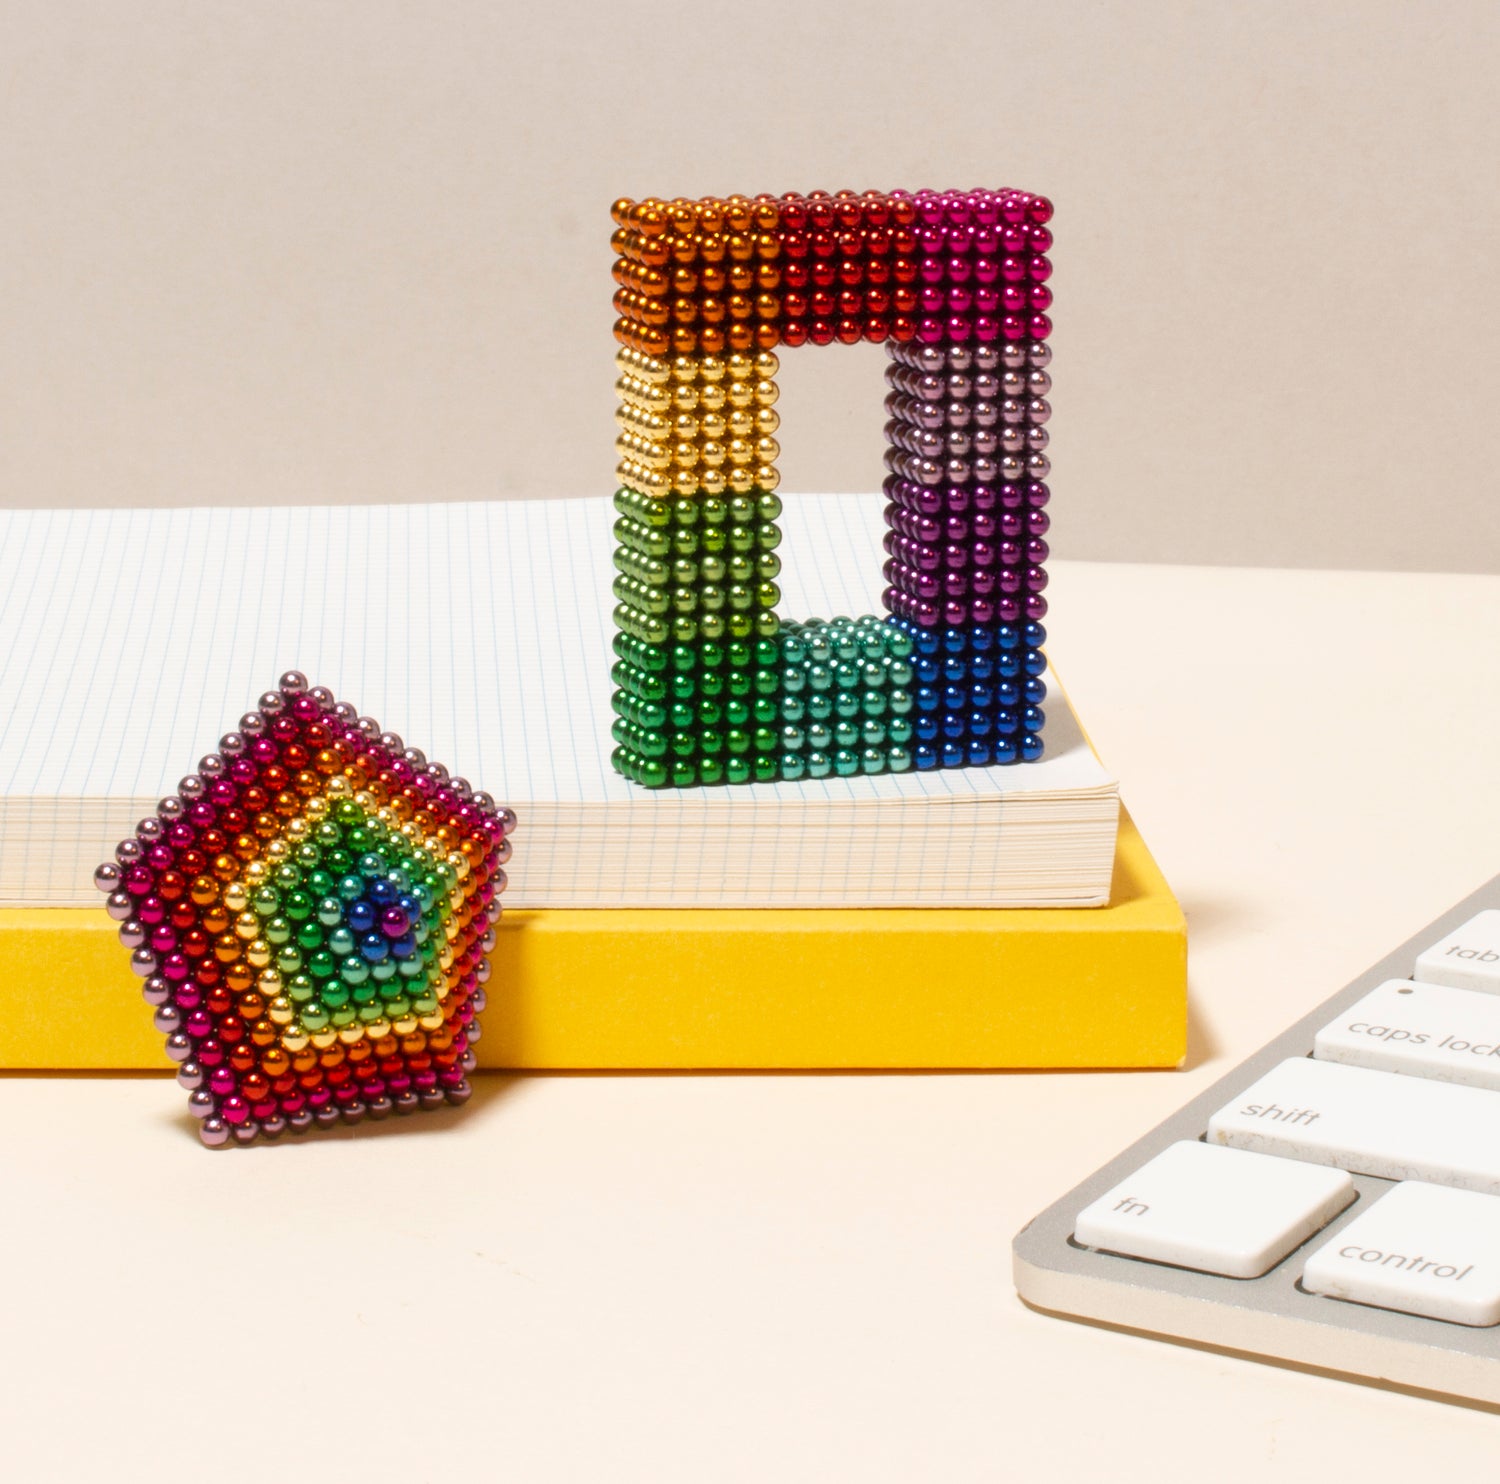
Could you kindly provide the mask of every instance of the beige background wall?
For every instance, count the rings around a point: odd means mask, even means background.
[[[1045,191],[1057,201],[1054,479],[1060,557],[1500,571],[1495,479],[1500,350],[1500,7],[1493,3],[1037,3],[587,5],[506,0],[4,0],[0,19],[0,502],[21,505],[463,500],[605,492],[611,488],[609,202],[620,194],[1011,184]],[[879,480],[881,351],[789,352],[784,365],[784,489],[873,489]]]

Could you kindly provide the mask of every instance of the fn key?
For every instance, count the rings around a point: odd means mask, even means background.
[[[1074,1239],[1086,1247],[1236,1278],[1260,1277],[1352,1202],[1355,1192],[1351,1177],[1341,1170],[1195,1141],[1183,1141],[1169,1147],[1083,1211],[1075,1223]]]

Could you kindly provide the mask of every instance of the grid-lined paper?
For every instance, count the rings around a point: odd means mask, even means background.
[[[1050,703],[1044,762],[1014,767],[646,792],[610,769],[613,509],[608,499],[427,506],[0,512],[0,905],[91,903],[91,870],[285,670],[296,668],[519,811],[511,901],[519,905],[794,905],[1101,901],[1107,893],[1116,815],[1115,785],[1090,752],[1065,704]],[[879,501],[858,495],[789,498],[786,505],[782,612],[798,618],[879,611],[882,526]]]

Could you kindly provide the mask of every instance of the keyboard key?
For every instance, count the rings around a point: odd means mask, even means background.
[[[1316,1033],[1314,1054],[1318,1059],[1500,1090],[1500,996],[1443,986],[1391,979],[1377,988]]]
[[[1355,1195],[1352,1179],[1342,1171],[1185,1140],[1169,1147],[1079,1214],[1073,1237],[1084,1246],[1237,1278],[1260,1277],[1348,1205]]]
[[[1500,1198],[1415,1182],[1405,1182],[1391,1189],[1310,1257],[1303,1272],[1303,1286],[1319,1294],[1471,1326],[1490,1326],[1500,1322]]]
[[[1500,1195],[1500,1093],[1296,1056],[1280,1063],[1209,1120],[1208,1141],[1396,1180],[1420,1180]]]
[[[1491,909],[1478,913],[1454,932],[1418,955],[1413,978],[1422,982],[1500,994],[1500,910]]]

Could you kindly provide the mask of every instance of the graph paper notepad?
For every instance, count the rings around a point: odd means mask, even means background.
[[[1055,686],[1048,703],[1047,757],[1035,765],[649,792],[610,770],[613,509],[607,498],[429,506],[0,512],[0,906],[92,905],[91,872],[282,672],[295,667],[515,808],[523,820],[508,902],[518,906],[1089,906],[1107,901],[1118,817],[1117,785],[1096,760]],[[879,612],[881,503],[867,496],[813,496],[786,501],[782,612],[797,617]]]

